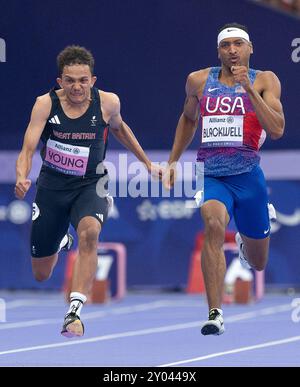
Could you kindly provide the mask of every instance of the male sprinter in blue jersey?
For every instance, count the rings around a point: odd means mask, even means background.
[[[61,334],[67,337],[82,336],[84,332],[84,326],[80,319],[81,309],[87,298],[97,268],[97,248],[99,234],[107,217],[110,201],[108,197],[99,197],[95,191],[100,176],[105,178],[107,171],[102,167],[103,174],[99,176],[99,165],[105,158],[109,128],[119,141],[135,154],[138,159],[145,164],[146,168],[150,171],[151,163],[144,152],[131,130],[122,119],[120,112],[120,102],[117,95],[99,90],[94,85],[97,78],[93,75],[94,61],[92,54],[82,46],[68,46],[57,57],[59,76],[57,80],[60,87],[52,89],[49,93],[38,97],[33,108],[30,122],[26,131],[23,146],[17,161],[15,193],[18,198],[23,199],[31,185],[28,175],[31,169],[32,158],[40,139],[43,143],[42,157],[43,163],[37,182],[37,192],[33,210],[33,220],[31,238],[32,267],[35,278],[39,281],[45,281],[50,277],[56,264],[62,239],[67,233],[70,222],[78,234],[79,255],[76,261],[72,281],[72,290],[70,296],[70,306],[65,318]]]
[[[265,132],[274,140],[278,139],[283,135],[285,122],[280,98],[281,90],[280,81],[272,71],[260,71],[249,68],[249,59],[253,49],[246,27],[236,23],[226,25],[220,29],[217,40],[218,57],[222,66],[203,69],[192,73],[188,76],[186,86],[186,99],[183,112],[179,120],[169,161],[169,165],[177,162],[185,149],[190,144],[198,125],[200,132],[200,146],[196,160],[204,163],[204,196],[201,211],[205,229],[205,239],[202,254],[202,268],[205,282],[209,311],[208,321],[203,325],[201,332],[205,335],[219,335],[225,332],[221,306],[223,283],[226,267],[225,258],[222,248],[225,236],[225,230],[231,218],[234,218],[238,231],[236,239],[240,252],[240,258],[243,263],[257,270],[263,270],[267,264],[269,245],[270,223],[268,213],[268,200],[265,179],[259,163],[258,151]],[[174,185],[174,168],[170,168],[164,179],[164,186],[169,189]]]

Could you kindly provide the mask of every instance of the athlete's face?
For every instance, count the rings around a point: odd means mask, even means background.
[[[67,99],[74,104],[81,104],[85,102],[90,99],[90,91],[96,80],[96,77],[91,75],[90,67],[87,65],[75,64],[77,65],[64,66],[63,71],[61,78],[57,78],[57,81],[61,88],[63,88],[66,94]]]
[[[233,66],[248,66],[250,56],[253,52],[252,44],[249,42],[241,38],[226,38],[221,41],[218,48],[218,58],[221,60],[222,64],[230,68]]]

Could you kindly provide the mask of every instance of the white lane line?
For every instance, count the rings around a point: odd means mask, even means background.
[[[7,301],[6,300],[5,304],[6,309],[13,309],[22,307],[37,306],[35,305],[42,306],[51,306],[49,300],[47,301],[40,300],[34,299],[22,299],[24,300],[19,299],[21,300]],[[56,303],[55,305],[53,300],[52,302],[52,306],[57,306],[57,300]],[[4,297],[3,300],[5,301]]]
[[[4,355],[14,353],[33,351],[37,350],[55,348],[63,347],[73,345],[79,345],[88,343],[92,343],[101,341],[117,339],[127,337],[139,336],[159,333],[166,332],[170,332],[179,330],[195,328],[199,328],[204,321],[193,321],[185,323],[145,329],[133,331],[124,332],[112,334],[86,339],[81,339],[72,341],[55,343],[30,347],[26,347],[8,350],[0,352],[0,355]],[[226,319],[226,323],[233,323],[237,321],[245,320],[257,317],[263,314],[267,310],[269,314],[273,313],[274,314],[285,311],[291,309],[291,304],[281,305],[277,307],[265,308],[258,311],[249,312],[235,315],[231,316]]]
[[[93,312],[83,313],[83,320],[90,320],[98,318],[102,318],[106,316],[113,315],[117,315],[135,313],[166,307],[170,307],[174,305],[175,300],[161,300],[148,303],[139,304],[132,306],[126,306],[112,309],[108,310],[102,310]],[[0,331],[10,329],[17,329],[40,326],[45,325],[58,324],[62,323],[62,318],[47,318],[43,319],[39,319],[8,323],[0,323]],[[226,317],[226,323],[240,320],[241,319],[256,317],[261,315],[265,315],[272,314],[289,310],[292,308],[290,304],[285,304],[277,306],[265,308],[261,310],[242,313],[237,315]]]
[[[135,331],[131,331],[101,336],[93,337],[95,338],[84,339],[73,341],[63,342],[44,345],[14,349],[0,352],[0,356],[8,354],[24,352],[46,349],[63,347],[73,345],[80,345],[89,343],[93,343],[101,341],[111,340],[121,338],[138,336],[145,335],[150,335],[148,334],[167,332],[190,328],[199,327],[200,321],[195,321],[197,322],[193,322],[182,324],[178,324],[160,327],[140,330]]]
[[[4,300],[5,302],[6,309],[13,309],[22,307],[39,306],[44,308],[45,306],[50,307],[58,307],[58,306],[62,307],[66,305],[63,296],[55,299],[33,298],[16,299],[8,302],[5,298],[0,295],[0,299]],[[180,307],[206,306],[206,302],[204,300],[200,299],[190,300],[187,301],[183,299],[178,300],[170,300],[150,301],[150,303],[157,302],[165,303],[163,304],[167,307],[177,306]]]
[[[242,313],[240,314],[227,317],[225,315],[225,323],[233,322],[257,317],[261,316],[270,315],[271,315],[275,314],[292,310],[292,308],[291,304],[282,304],[284,305],[280,305],[272,307],[262,308],[264,309],[248,312]]]
[[[86,313],[83,316],[84,320],[90,320],[103,317],[110,315],[116,315],[142,312],[159,308],[165,307],[167,300],[161,300],[148,303],[134,305],[132,306],[126,306],[112,309],[108,310],[104,310]],[[56,318],[47,318],[43,319],[40,319],[24,321],[8,323],[0,323],[0,331],[2,330],[31,327],[54,324],[58,324],[63,322],[62,318],[58,319]]]
[[[6,323],[0,324],[0,330],[17,329],[23,328],[40,326],[45,325],[56,324],[63,321],[62,319],[58,320],[59,319],[42,319],[38,320],[31,320],[19,322],[11,323]]]
[[[295,342],[300,340],[300,336],[294,336],[289,338],[273,341],[267,342],[251,346],[243,347],[238,348],[226,351],[203,356],[195,358],[164,364],[157,366],[160,367],[168,367],[187,364],[190,363],[197,362],[209,359],[238,353],[248,351],[280,345]]]

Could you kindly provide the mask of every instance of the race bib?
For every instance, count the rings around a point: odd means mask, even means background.
[[[234,147],[243,145],[243,123],[244,115],[211,115],[209,116],[204,116],[202,119],[202,146],[213,147]]]
[[[46,155],[44,160],[44,164],[62,173],[71,175],[80,176],[84,176],[87,168],[88,161],[90,149],[88,147],[72,146],[74,145],[65,144],[49,139],[48,140],[46,146]]]

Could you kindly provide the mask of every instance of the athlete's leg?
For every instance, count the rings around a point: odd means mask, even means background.
[[[81,309],[86,300],[91,288],[96,273],[98,260],[97,256],[98,242],[99,236],[103,223],[106,219],[108,214],[109,202],[106,197],[104,198],[99,197],[96,192],[96,186],[95,184],[83,188],[72,208],[71,213],[71,222],[77,232],[79,243],[79,253],[75,262],[72,280],[72,284],[70,298],[70,306],[65,318],[61,334],[67,337],[82,336],[84,333],[84,326],[80,318]]]
[[[38,186],[37,194],[33,206],[31,237],[31,251],[32,259],[31,259],[33,275],[39,281],[44,281],[50,278],[58,259],[58,253],[63,246],[61,246],[64,237],[68,231],[69,223],[69,195],[60,191],[48,190]]]
[[[263,271],[268,261],[269,247],[270,237],[262,239],[256,239],[250,238],[240,233],[243,240],[243,251],[247,259],[247,260],[251,267],[259,271]]]
[[[97,267],[97,252],[99,235],[103,224],[106,220],[108,214],[109,202],[106,197],[103,198],[98,196],[96,190],[96,183],[89,186],[83,187],[72,208],[71,213],[71,223],[76,230],[78,235],[79,255],[76,260],[73,277],[72,286],[72,291],[81,293],[87,296],[89,292]]]
[[[223,248],[226,227],[229,222],[230,218],[225,205],[221,202],[216,200],[210,200],[205,202],[201,208],[201,214],[204,222],[205,232],[205,236],[201,262],[205,285],[209,309],[216,308],[220,308],[221,304],[224,278],[226,269],[226,263]]]
[[[98,240],[101,229],[101,225],[98,220],[91,216],[85,216],[79,221],[77,229],[79,253],[75,261],[72,278],[72,284],[70,296],[70,306],[65,317],[61,334],[66,337],[82,336],[84,333],[84,326],[80,318],[81,309],[86,300],[92,285],[97,268],[97,256]]]
[[[71,234],[67,233],[62,240],[58,252],[50,256],[37,258],[32,256],[31,260],[33,275],[37,281],[45,281],[51,277],[54,268],[58,260],[58,254],[62,250],[68,251],[71,247],[73,242],[73,238]]]
[[[31,260],[33,274],[36,280],[39,281],[45,281],[51,277],[54,268],[57,262],[58,258],[58,254],[57,253],[50,256],[39,258],[41,257],[37,258],[32,257]]]
[[[78,239],[79,253],[75,263],[72,281],[72,292],[78,292],[87,296],[91,288],[97,267],[97,252],[99,235],[101,230],[101,223],[93,217],[88,216],[81,219],[78,225],[77,231]]]
[[[236,224],[243,242],[241,254],[243,254],[250,266],[257,270],[263,270],[267,263],[269,250],[270,236],[270,221],[268,205],[268,198],[265,179],[262,171],[259,166],[250,172],[236,177],[235,187],[239,188],[235,190],[236,198],[236,205],[234,211],[234,216]]]
[[[201,214],[204,221],[204,230],[205,234],[202,252],[202,270],[204,278],[209,309],[208,320],[202,325],[201,332],[204,335],[220,335],[225,332],[223,314],[221,306],[223,286],[226,268],[226,263],[223,248],[226,227],[230,220],[233,207],[233,199],[231,193],[226,187],[222,178],[204,177],[204,203],[201,208]]]

